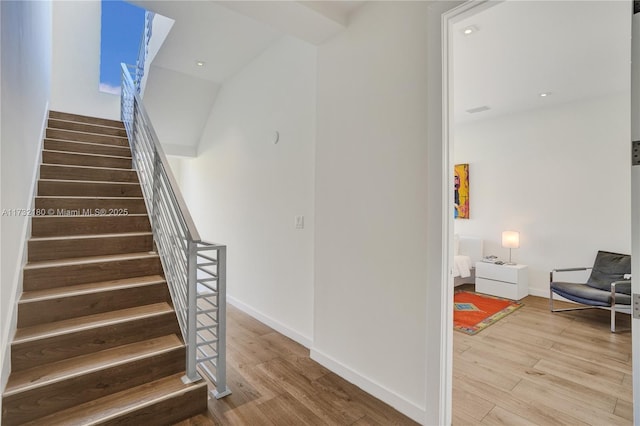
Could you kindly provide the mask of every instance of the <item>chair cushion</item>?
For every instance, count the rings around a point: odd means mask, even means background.
[[[631,259],[630,255],[602,251],[598,251],[591,274],[586,284],[591,287],[610,292],[610,284],[615,281],[623,280],[625,274],[631,274]]]
[[[582,284],[563,282],[551,282],[551,290],[563,297],[576,302],[592,306],[610,306],[611,302],[611,294],[610,290],[606,291],[595,288]],[[616,304],[629,305],[631,304],[631,299],[630,295],[616,293]]]

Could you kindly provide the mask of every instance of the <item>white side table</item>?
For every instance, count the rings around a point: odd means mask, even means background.
[[[501,265],[484,262],[476,262],[476,275],[475,288],[476,292],[488,294],[515,300],[519,300],[528,295],[528,267],[522,264],[510,265],[505,264]]]

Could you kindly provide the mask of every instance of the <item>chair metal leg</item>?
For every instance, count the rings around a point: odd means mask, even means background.
[[[615,333],[615,328],[616,312],[615,308],[616,304],[615,299],[615,290],[616,284],[612,282],[611,287],[611,323],[610,327],[611,329],[611,333]]]
[[[614,333],[615,333],[615,326],[616,316],[615,305],[612,305],[611,310],[611,332]]]

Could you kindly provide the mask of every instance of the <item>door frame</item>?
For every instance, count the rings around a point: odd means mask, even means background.
[[[436,261],[429,270],[429,282],[440,282],[439,290],[428,288],[427,295],[428,312],[435,309],[433,296],[439,303],[439,318],[427,313],[428,324],[434,327],[427,327],[427,342],[436,337],[438,353],[437,360],[429,357],[435,355],[427,349],[427,399],[425,425],[435,421],[439,424],[448,425],[452,424],[453,340],[453,279],[452,275],[453,257],[453,147],[452,139],[453,125],[452,41],[454,24],[460,20],[469,17],[505,0],[469,0],[465,1],[439,1],[429,6],[428,78],[429,100],[428,104],[429,174],[429,202],[442,207],[440,212],[431,219],[428,228],[434,232],[430,239],[429,256]],[[632,16],[631,140],[640,140],[640,120],[633,121],[633,117],[640,117],[640,12]],[[631,228],[632,240],[632,272],[634,277],[640,277],[640,166],[632,168],[631,176],[632,218]],[[632,319],[633,410],[635,423],[640,423],[640,319]],[[640,295],[640,278],[632,281],[632,293]],[[439,396],[437,405],[430,405],[434,391]],[[432,377],[439,377],[439,381],[435,384]],[[437,336],[428,329],[437,329]],[[439,371],[430,366],[435,365]]]
[[[428,283],[439,283],[439,285],[427,286],[427,342],[437,342],[426,347],[426,385],[425,424],[451,425],[452,421],[453,343],[453,278],[452,274],[453,256],[453,145],[451,141],[453,115],[451,94],[453,89],[451,78],[453,25],[458,21],[503,1],[475,0],[436,1],[429,4],[427,53],[428,63],[428,111],[427,115],[428,133],[428,163],[427,200],[429,205],[441,207],[429,212],[427,229],[431,232],[427,250],[428,274]]]
[[[631,126],[630,133],[631,141],[640,141],[640,119],[633,119],[640,116],[640,14],[632,10],[631,25],[632,38],[631,43]],[[631,166],[631,224],[632,260],[632,294],[640,294],[640,172],[640,166]],[[638,424],[640,420],[640,319],[632,318],[632,371],[634,424]]]

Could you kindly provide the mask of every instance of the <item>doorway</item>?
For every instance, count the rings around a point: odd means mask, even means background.
[[[441,82],[445,84],[442,87],[443,98],[442,103],[444,111],[442,135],[445,142],[442,148],[442,156],[445,167],[442,171],[442,192],[445,197],[453,192],[452,183],[452,167],[456,160],[453,143],[454,127],[453,118],[455,114],[455,93],[451,71],[453,64],[453,56],[451,52],[454,33],[459,30],[456,24],[494,6],[504,6],[504,3],[468,2],[462,5],[443,13],[443,24],[445,28],[442,41],[444,60],[444,69]],[[443,213],[443,226],[446,230],[443,240],[444,251],[442,255],[449,262],[444,269],[443,274],[448,276],[442,280],[449,283],[446,299],[447,309],[444,315],[451,310],[451,303],[450,276],[445,272],[450,271],[453,233],[455,226],[452,218],[449,214],[452,210],[451,197],[447,197],[446,209]],[[529,254],[523,248],[519,254],[530,260],[533,252],[531,247],[536,244],[534,238],[530,238]],[[533,283],[541,283],[539,275],[544,272],[534,272]],[[494,246],[493,250],[500,250],[498,235],[493,241]],[[446,322],[442,333],[450,333],[450,326]],[[534,284],[533,291],[539,293],[542,286]],[[472,191],[471,200],[471,216],[473,221],[473,195]],[[453,336],[447,343],[453,346]],[[470,164],[472,176],[473,179],[473,164]],[[535,260],[531,260],[531,264],[536,264]],[[546,270],[542,266],[539,271]],[[539,296],[544,296],[544,294],[535,294]],[[531,230],[529,234],[533,235]],[[452,359],[451,355],[448,359]]]

